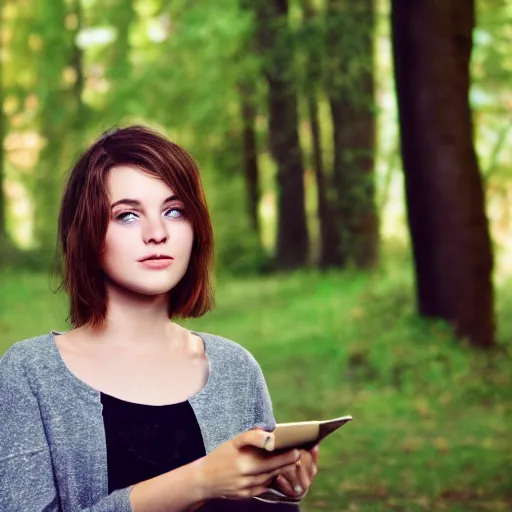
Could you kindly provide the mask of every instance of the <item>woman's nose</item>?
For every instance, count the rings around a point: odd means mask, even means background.
[[[143,236],[145,243],[162,243],[166,241],[168,237],[168,235],[165,223],[165,218],[164,220],[160,215],[158,219],[148,219],[145,227]]]

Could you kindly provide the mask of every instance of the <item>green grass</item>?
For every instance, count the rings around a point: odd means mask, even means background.
[[[512,509],[512,341],[512,321],[507,313],[512,306],[512,294],[505,285],[497,291],[500,349],[489,354],[478,353],[455,341],[447,327],[440,322],[427,322],[414,315],[414,297],[411,268],[401,261],[367,277],[352,273],[297,273],[293,275],[222,281],[218,286],[216,311],[201,319],[186,322],[187,327],[221,334],[246,346],[260,362],[268,381],[278,422],[353,414],[354,421],[322,443],[320,454],[320,472],[304,504],[303,511],[503,511]],[[50,280],[42,274],[0,274],[0,353],[18,340],[55,329],[65,329],[65,298],[50,294]]]

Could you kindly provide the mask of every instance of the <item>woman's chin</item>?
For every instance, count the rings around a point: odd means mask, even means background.
[[[147,280],[144,282],[135,282],[131,281],[117,282],[112,282],[110,287],[114,294],[133,296],[137,296],[143,299],[155,298],[159,296],[166,295],[172,290],[176,283],[172,282],[164,282],[152,283]]]

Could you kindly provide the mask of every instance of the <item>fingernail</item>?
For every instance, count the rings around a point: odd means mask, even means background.
[[[303,490],[301,486],[300,485],[296,485],[294,488],[295,493],[300,494],[304,491]]]
[[[265,438],[264,445],[264,449],[266,449],[268,451],[273,451],[274,447],[274,436],[268,436]]]

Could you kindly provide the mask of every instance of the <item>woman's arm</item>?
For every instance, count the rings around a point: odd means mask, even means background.
[[[169,472],[137,484],[132,487],[130,495],[130,501],[133,512],[183,512],[191,509],[205,499],[197,478],[198,474],[198,468],[197,461],[186,465]]]
[[[133,512],[174,512],[195,509],[197,504],[216,498],[243,499],[250,498],[265,492],[273,478],[295,465],[300,455],[298,449],[276,454],[272,454],[274,439],[273,435],[260,430],[254,429],[240,434],[234,438],[225,442],[204,457],[170,472],[134,486],[131,495]]]

